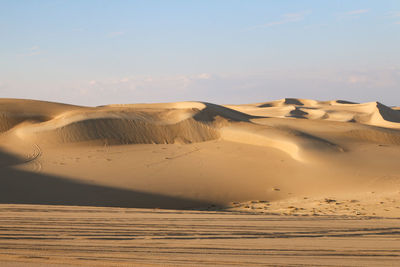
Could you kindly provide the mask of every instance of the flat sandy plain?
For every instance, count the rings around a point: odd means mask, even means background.
[[[0,99],[0,266],[220,266],[310,265],[333,266],[396,266],[400,260],[400,109],[375,102],[359,104],[345,101],[320,101],[287,98],[275,101],[241,105],[219,105],[200,102],[118,105],[85,107],[31,100]]]

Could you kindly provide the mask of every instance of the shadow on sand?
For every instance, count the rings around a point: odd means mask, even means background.
[[[20,170],[12,167],[12,165],[17,164],[19,159],[0,151],[0,159],[2,164],[0,166],[0,203],[5,204],[32,204],[55,205],[97,206],[116,207],[143,208],[184,209],[207,207],[210,203],[183,198],[167,196],[163,195],[143,192],[90,184],[79,182],[68,178]]]
[[[206,102],[200,102],[206,106],[204,109],[193,117],[195,120],[203,122],[211,122],[215,120],[217,116],[219,116],[229,120],[230,121],[239,122],[243,121],[246,122],[250,122],[251,119],[267,118],[269,117],[261,116],[255,116],[246,114],[236,110],[219,105],[214,104]]]

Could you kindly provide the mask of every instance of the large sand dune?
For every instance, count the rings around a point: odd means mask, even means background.
[[[301,207],[303,214],[336,214],[396,216],[400,215],[400,164],[400,110],[375,102],[359,104],[346,101],[320,101],[288,98],[276,101],[241,105],[219,105],[200,102],[118,105],[84,107],[32,100],[0,99],[0,203],[51,204],[160,208],[202,208],[217,207],[234,210],[279,213],[297,213]],[[327,198],[347,204],[333,208]],[[372,203],[391,202],[384,209]],[[357,202],[345,202],[357,196]],[[297,210],[287,208],[297,203]]]

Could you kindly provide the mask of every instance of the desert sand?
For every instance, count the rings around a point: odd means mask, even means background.
[[[304,264],[372,266],[378,263],[391,265],[399,259],[400,191],[400,109],[375,102],[359,104],[341,100],[327,101],[287,98],[281,100],[239,105],[220,105],[202,102],[114,105],[86,107],[32,100],[0,99],[0,248],[0,262],[5,266],[56,266],[60,264],[97,266],[172,265],[255,265]]]

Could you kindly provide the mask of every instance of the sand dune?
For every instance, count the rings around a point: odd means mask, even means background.
[[[399,128],[400,114],[398,110],[384,105],[378,102],[373,102],[360,104],[342,100],[328,101],[320,101],[301,99],[295,99],[287,98],[285,99],[262,103],[257,103],[252,105],[228,106],[233,108],[253,115],[284,118],[285,117],[336,121],[345,122],[352,122],[390,128]]]
[[[400,190],[400,167],[398,163],[400,139],[400,110],[375,102],[359,104],[341,100],[327,101],[288,98],[275,101],[240,105],[219,105],[201,102],[117,105],[86,107],[31,100],[0,99],[0,142],[2,203],[95,205],[133,207],[204,208],[211,204],[222,207],[230,207],[232,202],[245,203],[252,200],[281,201],[295,197],[313,197],[323,199],[328,196],[346,197],[350,194],[366,194],[372,191],[379,191],[383,199],[386,193],[391,195]],[[400,209],[393,206],[386,215],[400,215]],[[63,194],[62,188],[69,188]]]

